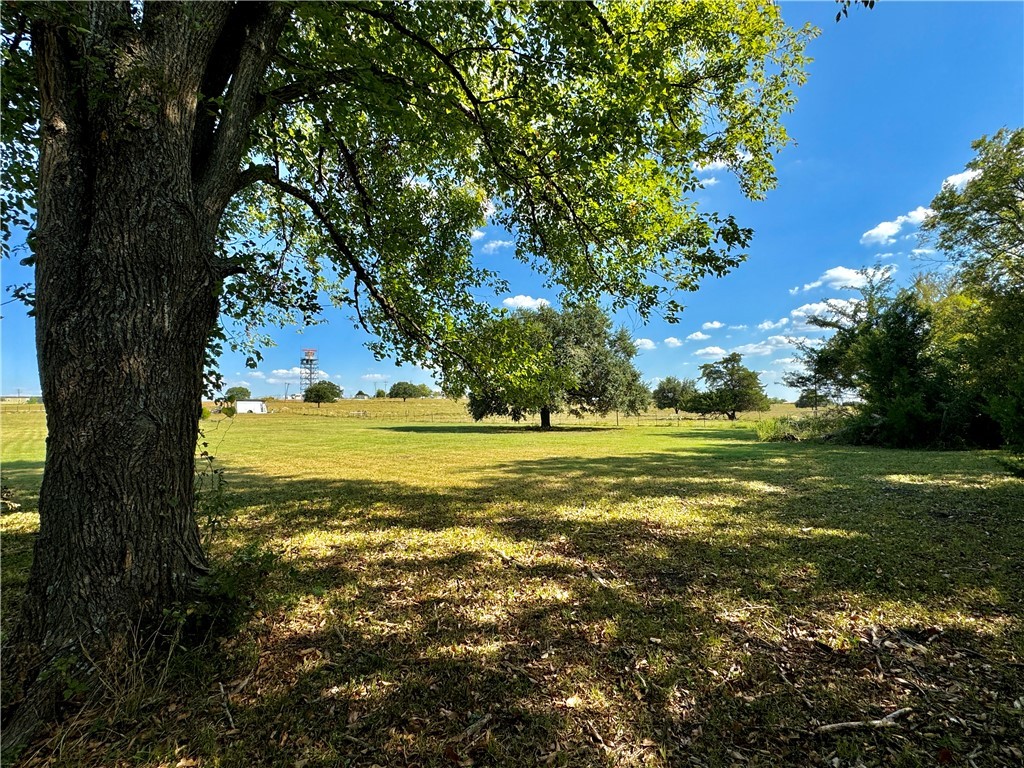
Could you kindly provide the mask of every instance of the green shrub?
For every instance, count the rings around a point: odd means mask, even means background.
[[[787,416],[759,420],[754,424],[758,439],[763,442],[772,442],[833,439],[837,437],[844,440],[850,421],[850,416],[844,411],[837,409],[831,409],[817,414],[799,417]]]

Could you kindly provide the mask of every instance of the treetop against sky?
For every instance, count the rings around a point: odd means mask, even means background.
[[[760,375],[770,395],[796,396],[780,384],[783,374],[794,366],[794,338],[815,333],[803,320],[830,299],[854,297],[846,287],[859,284],[861,266],[883,265],[895,270],[896,280],[905,280],[939,256],[917,234],[931,200],[944,183],[959,184],[975,138],[1024,123],[1024,75],[1019,58],[1024,45],[1024,6],[1014,3],[930,4],[879,3],[872,12],[859,12],[837,25],[831,3],[783,3],[783,17],[795,28],[809,21],[823,30],[809,45],[808,83],[797,90],[797,108],[783,120],[794,142],[777,157],[778,186],[761,202],[746,199],[723,162],[711,162],[698,168],[697,201],[707,209],[735,215],[740,224],[755,230],[749,259],[725,277],[705,279],[699,291],[679,297],[686,307],[678,324],[669,324],[657,312],[646,324],[629,309],[618,312],[615,321],[626,326],[640,350],[636,364],[648,381],[669,375],[694,379],[701,364],[737,351]],[[255,396],[278,395],[298,389],[299,359],[305,347],[318,349],[322,377],[341,385],[348,396],[401,381],[430,382],[430,372],[375,359],[364,345],[370,338],[355,326],[346,310],[326,308],[321,326],[266,329],[276,346],[266,349],[259,369],[247,370],[243,355],[226,351],[219,360],[226,386],[247,385]],[[543,279],[512,257],[516,236],[491,220],[473,234],[473,256],[482,267],[498,270],[508,283],[508,292],[492,298],[494,305],[533,307],[559,301]],[[32,322],[17,302],[3,307],[2,393],[39,393]],[[10,259],[2,264],[4,286],[31,281],[31,270]]]

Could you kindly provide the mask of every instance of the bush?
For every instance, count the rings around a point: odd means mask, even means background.
[[[833,409],[819,414],[799,417],[787,416],[759,420],[754,425],[760,442],[775,442],[832,439],[838,437],[845,440],[850,422],[850,416],[841,410]]]

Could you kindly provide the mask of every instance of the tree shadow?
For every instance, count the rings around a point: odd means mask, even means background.
[[[839,740],[846,755],[888,754],[908,747],[934,755],[933,722],[942,746],[979,745],[978,762],[998,753],[998,738],[982,740],[964,723],[983,715],[993,728],[1014,728],[1012,712],[998,703],[1020,693],[1022,578],[1019,570],[1024,484],[987,482],[968,471],[952,472],[941,454],[913,454],[913,472],[895,472],[884,454],[867,449],[751,444],[715,430],[680,448],[618,456],[521,458],[459,473],[440,488],[390,480],[270,476],[251,468],[228,465],[232,542],[276,546],[283,558],[259,597],[260,612],[242,634],[223,643],[196,675],[198,692],[186,706],[208,713],[189,728],[155,704],[147,734],[151,763],[181,752],[231,765],[470,765],[818,765],[836,750],[837,739],[813,734],[813,724],[879,717],[910,704],[923,714],[910,730],[861,730]],[[950,622],[934,631],[917,616]],[[448,427],[400,428],[436,434]]]
[[[554,434],[573,432],[597,432],[613,430],[618,427],[595,425],[555,425],[549,429],[543,429],[539,426],[526,424],[518,425],[505,425],[495,424],[473,425],[464,424],[410,425],[402,425],[372,426],[371,429],[384,430],[390,432],[432,434],[525,434],[547,433]]]
[[[41,461],[14,460],[16,461],[4,461],[0,470],[0,481],[6,491],[10,493],[9,497],[4,499],[18,505],[17,509],[6,504],[0,506],[0,514],[7,514],[13,512],[35,511],[37,505],[38,493],[45,462]]]

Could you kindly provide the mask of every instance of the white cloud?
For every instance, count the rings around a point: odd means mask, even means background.
[[[719,179],[714,176],[698,180],[702,187],[710,187],[719,184]]]
[[[711,338],[710,334],[705,334],[701,332],[697,331],[687,336],[687,340],[695,340],[699,341],[704,340]]]
[[[705,330],[714,329],[719,329],[725,326],[723,322],[717,321],[704,322],[701,328]]]
[[[722,159],[715,159],[703,165],[693,164],[694,170],[698,173],[702,173],[712,171],[725,170],[730,167],[730,163]],[[734,162],[741,163],[751,160],[753,156],[748,151],[740,151],[734,155]]]
[[[881,260],[885,259],[892,258],[898,254],[891,252],[885,252],[883,253],[876,253],[875,256],[876,259]]]
[[[732,352],[736,352],[744,356],[755,356],[771,354],[775,350],[772,346],[766,343],[762,342],[742,345],[733,348]]]
[[[805,291],[824,285],[834,290],[851,289],[858,289],[864,287],[872,277],[881,278],[896,271],[896,266],[890,265],[885,267],[875,268],[862,271],[840,266],[825,271],[818,280],[804,285],[803,290]]]
[[[304,370],[297,366],[286,369],[275,369],[271,371],[271,376],[265,377],[265,381],[270,384],[298,383],[300,379],[300,373]],[[328,379],[332,376],[329,373],[323,370],[316,370],[315,377],[316,381]]]
[[[266,375],[259,371],[252,371],[248,374],[251,378],[260,379],[265,379]]]
[[[867,277],[862,273],[857,270],[841,266],[838,266],[825,271],[822,275],[819,281],[824,283],[829,287],[833,289],[856,288],[863,287],[867,282]]]
[[[673,337],[668,337],[664,339],[664,343],[669,347],[675,348],[680,346],[684,343],[677,338]]]
[[[657,345],[653,340],[645,338],[638,338],[633,340],[639,350],[648,351],[655,349]]]
[[[922,206],[918,206],[917,208],[909,212],[906,216],[906,220],[915,225],[919,225],[921,223],[927,218],[935,214],[932,209]]]
[[[962,187],[972,180],[981,175],[981,171],[970,169],[963,172],[949,176],[943,181],[943,186],[950,186],[958,189]]]
[[[714,160],[705,165],[694,164],[694,170],[700,173],[712,171],[725,170],[729,167],[725,161],[719,160]]]
[[[767,337],[766,341],[777,349],[790,348],[795,348],[802,342],[809,340],[803,337],[799,337],[776,335]]]
[[[802,362],[798,358],[792,357],[785,357],[783,358],[778,358],[771,361],[770,364],[774,366],[781,366],[788,367],[798,365]]]
[[[493,240],[486,243],[482,246],[482,251],[489,254],[494,253],[499,250],[513,245],[513,241],[503,240]]]
[[[846,310],[856,305],[859,301],[855,299],[842,299],[834,298],[823,301],[804,304],[790,312],[794,329],[806,331],[821,330],[814,326],[810,326],[807,322],[808,317],[813,315],[827,317],[834,316],[837,310]]]
[[[788,291],[790,295],[795,295],[801,292],[801,286],[795,286],[792,288],[788,290],[790,291]]]
[[[788,318],[783,317],[774,322],[767,320],[757,325],[758,330],[773,330],[787,325],[789,322]]]
[[[363,374],[360,378],[365,381],[385,381],[391,379],[388,375],[376,373],[369,374]]]
[[[731,325],[730,324],[729,329],[734,330],[744,330],[748,327],[745,323],[740,325]]]
[[[911,250],[911,254],[917,256],[927,255],[932,254],[937,252],[933,249],[927,248],[916,248]]]
[[[535,298],[525,295],[516,295],[516,296],[504,299],[503,302],[504,306],[514,309],[528,309],[535,310],[545,306],[550,306],[550,302],[542,298]]]
[[[805,340],[800,337],[793,337],[777,335],[773,335],[761,342],[742,345],[734,348],[730,351],[746,356],[759,356],[772,354],[778,352],[779,350],[796,348],[799,342]]]
[[[796,320],[805,319],[809,316],[814,315],[822,315],[831,312],[830,304],[835,303],[840,303],[841,300],[832,299],[832,300],[809,303],[800,306],[791,311],[790,316]]]
[[[904,215],[899,216],[893,221],[882,222],[862,235],[860,242],[865,245],[887,245],[895,242],[896,236],[906,224],[918,226],[923,220],[934,213],[931,209],[921,205]]]
[[[481,239],[485,236],[485,231],[478,229],[474,229],[470,235],[470,240],[474,242]]]
[[[837,266],[826,270],[817,280],[804,284],[802,288],[794,288],[789,291],[790,295],[808,291],[824,285],[832,289],[859,288],[866,284],[867,278],[857,270],[841,266]]]
[[[716,357],[724,356],[726,352],[723,348],[716,346],[710,346],[697,350],[694,354],[695,356]]]

